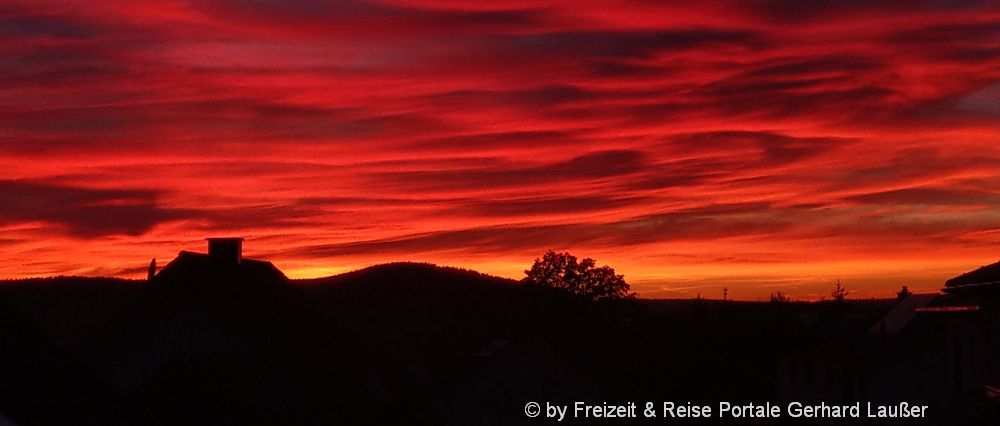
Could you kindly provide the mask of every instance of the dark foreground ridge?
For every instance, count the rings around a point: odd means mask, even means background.
[[[719,401],[852,403],[856,401],[927,404],[929,418],[907,420],[907,424],[991,424],[999,411],[987,391],[997,383],[996,291],[982,282],[961,282],[940,295],[908,295],[900,301],[890,300],[809,303],[633,300],[598,303],[465,270],[412,263],[386,264],[323,279],[291,281],[268,262],[244,259],[231,240],[205,254],[182,252],[147,282],[96,278],[57,278],[0,282],[0,421],[21,425],[310,425],[314,424],[429,425],[554,424],[554,420],[526,418],[523,408],[528,401],[611,403],[662,401],[716,405]],[[716,417],[689,421],[692,425],[728,423]],[[866,419],[846,419],[829,424],[867,423]]]

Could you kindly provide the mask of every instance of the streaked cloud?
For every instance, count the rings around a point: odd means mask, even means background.
[[[443,0],[317,1],[15,0],[0,6],[0,163],[5,173],[0,183],[1,276],[112,271],[136,275],[149,256],[170,257],[179,249],[199,249],[203,235],[248,235],[248,254],[267,255],[294,277],[406,258],[467,266],[514,278],[541,250],[558,248],[600,258],[635,280],[646,295],[692,295],[730,281],[746,289],[743,295],[766,295],[776,282],[804,295],[839,275],[864,283],[858,294],[887,294],[908,279],[916,290],[996,258],[1000,138],[1000,7],[985,1],[692,2],[516,1],[488,4]]]

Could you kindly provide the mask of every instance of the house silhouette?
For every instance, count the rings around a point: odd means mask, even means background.
[[[837,335],[831,333],[786,355],[782,361],[780,384],[782,397],[815,400],[918,400],[945,406],[949,401],[969,395],[981,395],[1000,401],[1000,261],[962,274],[946,281],[941,293],[910,294],[896,302],[890,310],[869,328],[862,345],[843,352],[839,347],[815,349]]]
[[[149,282],[152,286],[164,285],[203,284],[208,280],[213,285],[239,284],[243,285],[255,283],[286,284],[289,279],[269,261],[242,258],[243,238],[237,237],[206,238],[208,244],[208,253],[199,253],[187,251],[179,251],[178,256],[156,273],[151,275]]]

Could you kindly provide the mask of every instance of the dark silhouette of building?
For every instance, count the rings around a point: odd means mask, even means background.
[[[946,281],[946,288],[955,288],[965,286],[983,286],[1000,284],[1000,262],[996,262],[979,268],[950,279]]]
[[[944,306],[939,314],[957,317],[966,324],[965,328],[971,330],[965,335],[955,335],[954,340],[955,349],[960,355],[972,358],[971,362],[961,365],[956,363],[956,368],[963,368],[959,371],[971,386],[984,387],[986,396],[994,400],[1000,400],[1000,395],[997,391],[1000,387],[1000,262],[996,262],[947,280],[943,291],[951,298],[950,303]]]
[[[789,354],[782,372],[782,395],[819,400],[841,396],[846,400],[862,399],[884,401],[907,399],[934,404],[935,411],[961,415],[976,411],[968,405],[985,398],[1000,399],[1000,356],[1000,262],[948,279],[941,293],[915,294],[901,291],[895,305],[868,329],[868,336],[854,336],[849,339],[859,345],[849,351],[817,350],[823,342],[813,342]],[[835,334],[828,334],[820,339],[827,342]]]
[[[208,238],[208,253],[199,253],[187,251],[180,251],[177,257],[162,268],[149,282],[154,285],[169,283],[173,285],[189,285],[195,283],[226,286],[235,284],[245,287],[249,285],[280,285],[287,284],[288,278],[270,262],[261,260],[244,259],[242,255],[243,238]]]

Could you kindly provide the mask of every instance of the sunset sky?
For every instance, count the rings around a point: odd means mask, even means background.
[[[1000,259],[1000,6],[996,1],[549,1],[506,0],[491,6],[463,0],[320,1],[316,0],[82,1],[4,0],[0,13],[0,278],[69,274],[142,277],[152,256],[162,265],[182,249],[203,251],[205,236],[246,236],[245,255],[270,260],[292,277],[324,276],[388,261],[427,261],[516,278],[546,249],[564,250],[614,266],[643,297],[720,297],[724,286],[733,298],[758,300],[777,290],[803,300],[828,296],[838,278],[858,297],[890,296],[903,284],[917,291],[937,290],[944,279]]]

